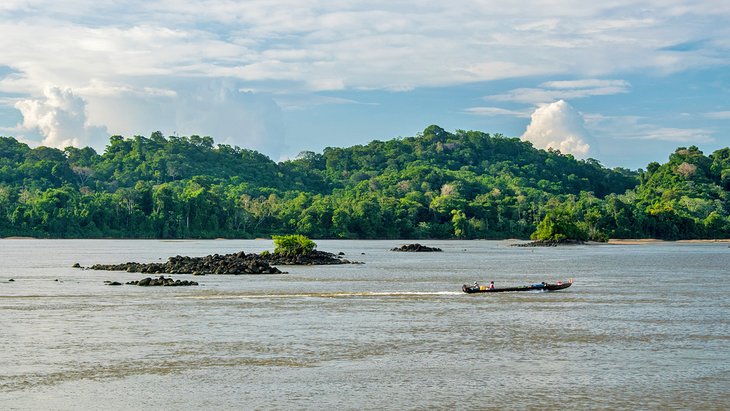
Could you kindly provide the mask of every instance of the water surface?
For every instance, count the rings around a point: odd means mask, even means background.
[[[271,241],[4,240],[0,240],[0,403],[3,409],[422,409],[426,408],[493,409],[727,409],[730,405],[730,277],[730,249],[723,243],[700,244],[672,243],[531,248],[510,247],[507,241],[430,241],[425,244],[443,248],[443,253],[398,253],[389,251],[401,241],[317,241],[321,250],[346,253],[346,257],[366,264],[318,267],[283,267],[287,275],[194,277],[199,287],[109,287],[104,280],[124,282],[144,278],[141,274],[73,269],[72,264],[164,261],[170,256],[272,250]],[[467,295],[460,292],[461,283],[495,280],[497,287],[572,278],[576,284],[563,291]]]

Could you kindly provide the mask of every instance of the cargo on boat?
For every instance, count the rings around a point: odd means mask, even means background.
[[[463,292],[471,294],[472,293],[486,293],[497,292],[520,291],[552,291],[564,289],[570,287],[573,282],[572,278],[567,282],[559,281],[555,283],[548,283],[544,282],[520,286],[508,287],[491,287],[488,285],[481,285],[476,282],[472,285],[463,284],[462,288]]]

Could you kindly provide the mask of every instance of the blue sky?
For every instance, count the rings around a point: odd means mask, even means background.
[[[618,0],[594,6],[578,0],[505,2],[493,0],[440,2],[283,0],[219,1],[131,0],[122,3],[108,0],[4,0],[0,7],[0,132],[32,145],[91,146],[102,152],[110,134],[149,136],[156,129],[168,135],[210,135],[218,142],[259,150],[275,160],[289,159],[304,150],[319,151],[328,146],[345,146],[414,135],[432,123],[449,130],[476,130],[523,138],[542,148],[553,147],[581,158],[593,157],[610,167],[644,168],[649,161],[663,162],[679,146],[696,145],[706,153],[730,145],[730,1]]]

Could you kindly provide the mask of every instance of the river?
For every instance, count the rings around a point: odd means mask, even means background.
[[[440,253],[401,253],[388,251],[403,241],[317,241],[319,250],[345,253],[345,257],[365,264],[330,266],[279,266],[289,274],[253,276],[172,276],[199,281],[199,287],[110,287],[103,282],[144,279],[142,274],[74,269],[73,264],[165,261],[170,256],[273,250],[269,240],[148,241],[142,240],[59,240],[1,239],[0,244],[0,406],[4,410],[263,409],[730,409],[730,249],[726,243],[657,243],[638,245],[586,245],[550,248],[512,248],[509,241],[421,241],[444,250]],[[495,281],[497,287],[574,278],[574,286],[562,291],[466,295],[460,291],[463,283]]]

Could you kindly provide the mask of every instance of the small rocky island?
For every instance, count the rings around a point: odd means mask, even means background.
[[[399,247],[392,248],[391,251],[408,252],[441,252],[442,249],[435,247],[430,247],[422,245],[418,243],[412,244],[406,244]]]
[[[158,278],[152,278],[148,277],[141,280],[132,281],[125,283],[126,285],[149,286],[167,286],[171,287],[184,286],[195,286],[199,285],[196,281],[184,280],[174,280],[169,277],[161,276]],[[123,285],[119,282],[105,281],[106,284],[112,286],[116,286]]]
[[[270,264],[283,265],[321,265],[344,264],[361,264],[361,263],[348,260],[342,257],[345,255],[341,253],[337,255],[331,253],[317,250],[314,250],[301,254],[263,253],[258,255],[259,258]]]
[[[127,285],[148,286],[196,286],[199,284],[195,281],[183,280],[174,280],[168,277],[161,276],[158,278],[153,279],[148,277],[138,281],[131,281],[126,283]]]
[[[547,240],[540,240],[523,243],[512,244],[512,246],[519,247],[555,247],[561,245],[577,245],[584,244],[584,242],[580,240],[568,239],[561,239],[559,240],[549,239]]]
[[[164,263],[144,263],[130,262],[118,264],[96,264],[88,268],[94,270],[121,271],[154,274],[191,274],[196,275],[219,274],[282,274],[280,270],[254,254],[247,254],[242,251],[237,253],[222,255],[217,254],[200,257],[177,256],[171,257]]]
[[[177,256],[171,257],[164,263],[144,263],[130,262],[119,264],[96,264],[87,268],[94,270],[121,271],[154,274],[190,274],[194,275],[225,274],[237,275],[246,274],[281,274],[286,273],[271,265],[316,265],[349,264],[353,263],[339,255],[315,250],[316,244],[304,236],[275,236],[276,249],[273,253],[265,251],[260,254],[241,252],[221,255],[215,254],[202,257]],[[80,268],[78,263],[73,266]]]

